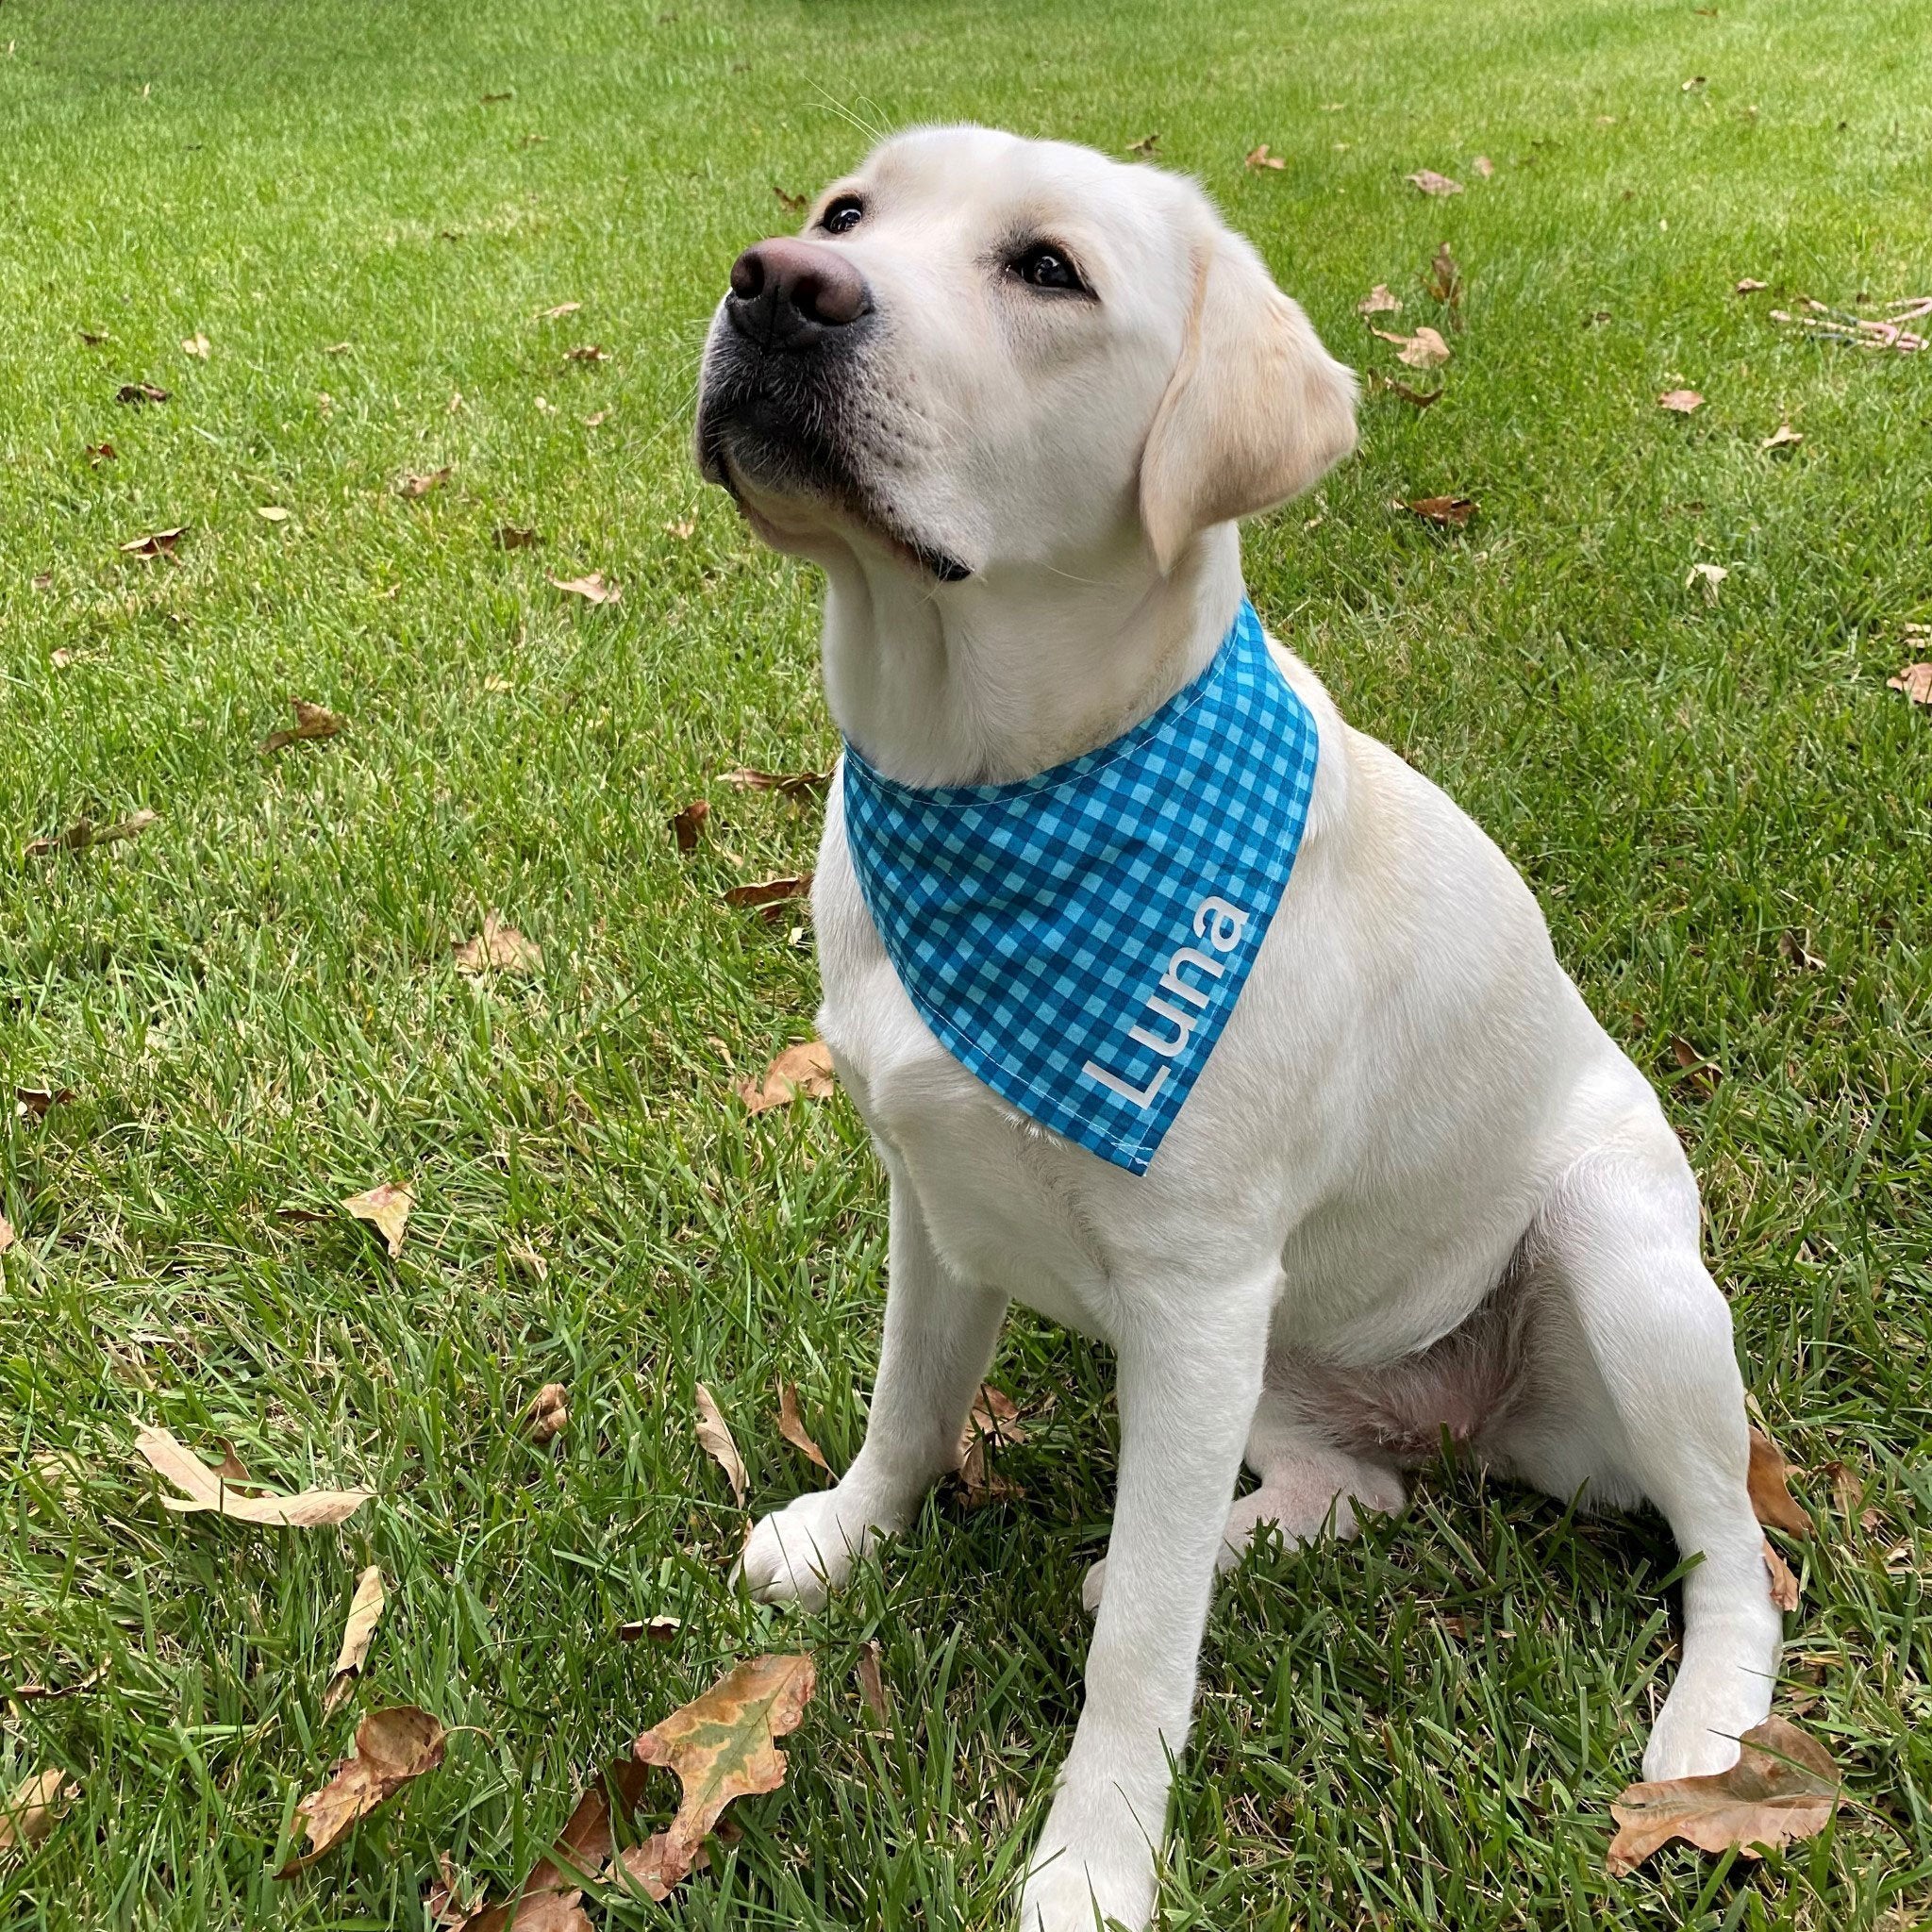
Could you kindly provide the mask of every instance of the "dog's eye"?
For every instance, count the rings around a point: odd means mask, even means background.
[[[1044,290],[1087,293],[1086,286],[1065,253],[1054,244],[1039,243],[1028,247],[1013,258],[1009,265],[1012,273],[1029,286]]]
[[[821,220],[820,225],[825,232],[836,235],[845,233],[857,226],[863,214],[863,205],[857,196],[840,196],[829,205]]]

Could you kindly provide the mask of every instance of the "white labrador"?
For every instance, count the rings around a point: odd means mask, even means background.
[[[1537,904],[1503,854],[1438,789],[1345,722],[1307,667],[1274,646],[1320,728],[1319,778],[1298,861],[1238,1008],[1150,1171],[1138,1178],[1020,1117],[942,1050],[904,992],[859,896],[834,788],[814,891],[826,1040],[891,1176],[890,1293],[868,1439],[843,1480],[758,1524],[741,1572],[759,1598],[817,1603],[947,1469],[1011,1297],[1115,1348],[1123,1445],[1119,1491],[1081,1716],[1024,1891],[1024,1932],[1145,1924],[1154,1905],[1170,1765],[1185,1741],[1212,1576],[1265,1522],[1291,1542],[1403,1503],[1399,1474],[1455,1435],[1500,1473],[1604,1507],[1655,1503],[1689,1557],[1682,1663],[1643,1759],[1648,1777],[1722,1770],[1769,1707],[1782,1634],[1746,1490],[1747,1428],[1726,1305],[1700,1261],[1698,1194],[1649,1084],[1595,1022],[1554,957]],[[819,199],[801,237],[763,242],[740,258],[708,341],[697,436],[700,461],[769,542],[824,570],[824,679],[835,721],[872,763],[910,785],[1011,780],[1111,741],[1208,663],[1243,593],[1236,520],[1303,491],[1353,447],[1355,381],[1191,182],[1081,149],[967,127],[894,138]],[[1260,1484],[1232,1501],[1243,1459]]]

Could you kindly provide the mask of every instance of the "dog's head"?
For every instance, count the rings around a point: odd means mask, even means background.
[[[737,260],[707,341],[696,436],[701,469],[731,491],[767,541],[805,556],[882,552],[941,584],[1014,562],[1061,567],[1139,542],[1164,575],[1205,529],[1275,505],[1307,488],[1354,446],[1355,378],[1325,353],[1305,315],[1191,181],[1074,146],[960,126],[918,130],[889,141],[818,198],[800,235],[758,242]]]

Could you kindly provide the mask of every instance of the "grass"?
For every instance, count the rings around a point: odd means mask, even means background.
[[[417,1926],[438,1853],[501,1886],[528,1869],[590,1767],[749,1652],[808,1644],[823,1675],[784,1792],[741,1806],[744,1839],[666,1906],[599,1905],[606,1925],[992,1927],[1076,1709],[1081,1572],[1105,1541],[1114,1443],[1106,1361],[1039,1323],[1015,1321],[996,1374],[1022,1401],[1058,1400],[1002,1466],[1024,1495],[969,1515],[949,1494],[825,1616],[789,1622],[733,1598],[724,1578],[747,1520],[691,1436],[693,1381],[717,1391],[764,1509],[814,1478],[774,1428],[780,1377],[838,1467],[857,1450],[875,1354],[885,1215],[881,1176],[843,1100],[747,1120],[729,1086],[809,1024],[810,936],[721,907],[723,886],[810,862],[814,811],[719,787],[723,769],[826,762],[809,574],[761,554],[684,454],[697,344],[730,257],[889,125],[965,115],[1121,148],[1158,130],[1160,159],[1199,174],[1349,358],[1403,375],[1353,312],[1377,280],[1454,341],[1442,402],[1371,398],[1357,461],[1248,537],[1253,594],[1363,724],[1445,785],[1524,867],[1594,1009],[1660,1085],[1699,1172],[1752,1385],[1816,1518],[1782,1700],[1844,1765],[1853,1804],[1833,1834],[1757,1866],[1674,1851],[1627,1882],[1604,1877],[1607,1817],[1671,1665],[1674,1552],[1653,1520],[1591,1520],[1451,1469],[1357,1544],[1254,1560],[1218,1596],[1163,1907],[1169,1927],[1904,1927],[1932,1920],[1932,1165],[1927,1077],[1932,720],[1885,686],[1932,607],[1925,505],[1932,360],[1816,345],[1773,325],[1768,305],[1927,293],[1932,33],[1922,11],[1768,0],[1247,6],[670,0],[630,7],[6,0],[0,29],[0,1056],[8,1085],[74,1091],[42,1119],[0,1109],[0,1208],[19,1235],[0,1267],[0,1788],[58,1764],[80,1793],[37,1853],[0,1858],[0,1918],[20,1927]],[[320,1700],[357,1567],[374,1560],[392,1593],[357,1705],[413,1699],[459,1726],[446,1763],[311,1874],[276,1884],[291,1810],[350,1736]],[[368,1482],[380,1496],[341,1530],[277,1533],[165,1515],[129,1444],[145,1420],[284,1484]],[[472,984],[450,953],[493,907],[543,947],[540,974]],[[413,1180],[420,1200],[399,1261],[333,1204],[380,1179]],[[22,859],[29,838],[150,808],[149,831],[94,853]],[[293,693],[346,715],[340,738],[260,755]],[[1444,238],[1467,271],[1466,329],[1452,331],[1418,277]],[[517,1415],[543,1381],[573,1391],[560,1454],[525,1442]],[[1394,495],[1474,494],[1461,538],[1390,513]],[[895,1722],[868,1723],[852,1667],[877,1640]],[[712,837],[680,860],[665,816],[704,795]],[[623,602],[591,608],[545,582],[599,569]],[[1847,1464],[1874,1525],[1848,1524],[1824,1466]],[[618,1623],[678,1615],[675,1644],[619,1644]],[[185,523],[174,562],[116,546]],[[1403,184],[1421,166],[1468,184],[1441,202]],[[1714,605],[1684,580],[1700,560],[1728,568]],[[1680,384],[1708,399],[1689,420],[1654,405]],[[419,501],[394,481],[452,466]]]

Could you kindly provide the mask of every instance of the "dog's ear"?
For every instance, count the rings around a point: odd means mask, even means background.
[[[1222,230],[1196,246],[1194,301],[1182,353],[1156,415],[1142,456],[1139,490],[1141,517],[1161,572],[1167,574],[1196,535],[1212,525],[1269,508],[1309,488],[1356,445],[1354,374],[1328,356],[1301,308],[1277,288],[1257,255],[1241,238]]]

